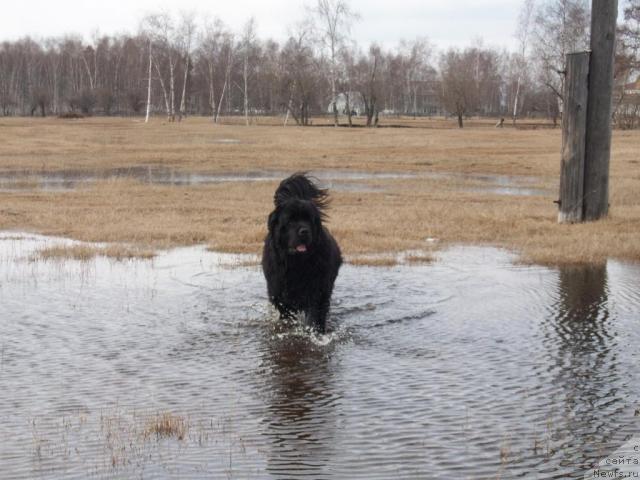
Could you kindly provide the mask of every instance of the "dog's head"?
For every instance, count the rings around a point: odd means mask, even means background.
[[[312,201],[297,199],[290,199],[280,204],[269,216],[268,225],[269,231],[279,249],[289,255],[305,255],[311,252],[317,242],[322,228],[321,219],[321,214],[318,208]]]

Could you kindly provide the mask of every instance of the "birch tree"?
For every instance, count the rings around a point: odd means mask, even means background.
[[[243,101],[243,107],[245,120],[245,124],[249,126],[249,76],[250,74],[249,69],[250,65],[249,65],[251,50],[254,44],[256,35],[256,24],[255,20],[252,16],[244,26],[242,39],[243,61],[243,72],[242,76],[243,80],[243,92],[244,96]]]
[[[149,121],[151,107],[152,69],[153,58],[152,55],[152,42],[150,37],[148,43],[148,74],[147,95],[146,112],[145,119],[145,123],[148,123]]]
[[[176,34],[176,30],[174,22],[170,15],[165,12],[147,16],[144,21],[147,32],[153,41],[155,53],[153,57],[154,64],[165,100],[166,111],[168,120],[171,122],[175,121],[175,84],[176,64],[178,57],[175,46]],[[163,65],[167,68],[169,85],[167,89],[162,70]],[[164,60],[164,65],[160,64]]]
[[[199,44],[198,54],[200,61],[200,73],[206,80],[206,89],[208,96],[207,104],[210,109],[212,121],[217,124],[226,95],[228,95],[229,84],[233,65],[234,41],[233,34],[228,31],[226,26],[218,19],[206,23]]]
[[[357,14],[352,11],[349,6],[347,0],[318,0],[314,12],[318,20],[319,38],[324,51],[328,54],[329,66],[329,78],[331,89],[331,107],[334,117],[334,127],[339,125],[337,105],[337,92],[336,85],[338,80],[339,68],[338,64],[340,51],[349,33],[353,21],[357,18]]]
[[[590,14],[586,0],[547,0],[540,4],[536,11],[534,25],[535,52],[540,68],[542,83],[553,92],[557,99],[559,112],[562,112],[565,67],[566,63],[566,55],[571,52],[589,49]]]
[[[518,29],[516,33],[516,37],[518,41],[518,52],[516,62],[517,76],[512,115],[514,126],[517,120],[521,89],[523,80],[527,66],[527,51],[532,24],[535,8],[535,0],[524,0],[519,14],[518,23]]]
[[[411,113],[415,118],[418,110],[418,93],[421,85],[430,80],[433,75],[433,69],[430,62],[432,54],[434,49],[428,39],[424,38],[418,38],[409,42],[403,40],[400,44],[400,50],[402,58],[402,66],[404,85],[404,113]]]
[[[186,115],[186,106],[187,84],[190,66],[192,45],[194,36],[196,32],[195,13],[191,12],[185,13],[181,13],[181,25],[179,31],[179,37],[182,48],[183,55],[185,60],[181,99],[179,113],[179,118],[182,119],[182,117]]]

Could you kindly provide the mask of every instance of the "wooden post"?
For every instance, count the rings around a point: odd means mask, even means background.
[[[618,8],[618,0],[592,0],[591,42],[591,55],[589,71],[589,94],[587,112],[587,125],[584,188],[583,221],[596,220],[608,215],[609,179],[609,169],[611,145],[612,103],[615,37]]]
[[[589,52],[581,52],[567,55],[564,100],[561,176],[560,189],[560,209],[558,219],[559,223],[574,223],[583,221],[583,209],[585,141],[587,114],[589,64]]]

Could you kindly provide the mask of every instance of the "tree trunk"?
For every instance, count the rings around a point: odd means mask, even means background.
[[[223,88],[221,94],[220,101],[219,99],[217,111],[215,115],[214,123],[218,123],[219,118],[223,102],[224,97],[227,87],[227,80],[225,77],[225,83],[223,84]]]
[[[170,73],[170,108],[169,121],[174,122],[175,120],[175,65],[172,59],[170,57],[169,61]]]
[[[515,125],[517,120],[517,113],[521,83],[521,75],[518,75],[518,76],[515,95],[513,109],[513,125]]]
[[[166,111],[168,120],[170,121],[171,119],[171,108],[168,94],[166,89],[165,84],[158,66],[157,62],[155,62],[156,71],[157,71],[165,103]]]
[[[244,109],[245,123],[247,127],[249,124],[249,116],[248,111],[249,107],[248,96],[248,51],[245,52],[243,73],[244,89]]]
[[[185,71],[183,81],[183,86],[180,107],[180,118],[186,115],[186,89],[188,77],[189,67],[190,61],[189,54],[187,54],[186,57],[185,67]]]
[[[152,74],[152,62],[151,45],[151,41],[149,44],[149,55],[148,78],[147,101],[146,110],[145,123],[149,122],[151,103],[151,96]]]
[[[339,125],[338,113],[336,101],[337,92],[336,91],[336,71],[335,50],[335,46],[332,38],[331,53],[331,78],[332,100],[332,106],[334,118],[334,127],[338,127]]]
[[[232,65],[231,61],[232,55],[230,48],[227,59],[227,65],[225,73],[225,80],[219,101],[218,102],[218,106],[217,111],[215,117],[214,123],[218,123],[219,118],[227,86],[230,82],[230,73]],[[230,99],[230,94],[226,96]]]
[[[349,92],[345,92],[346,103],[346,107],[349,127],[353,127],[352,120],[351,108],[350,101],[350,97]]]
[[[216,101],[215,97],[214,76],[214,71],[212,62],[209,62],[209,98],[210,106],[212,110],[212,115],[211,119],[215,124],[216,116]]]
[[[294,82],[291,89],[290,88],[288,103],[287,101],[286,108],[286,113],[285,118],[283,124],[286,128],[288,122],[289,116],[292,111],[293,97],[293,89],[295,86],[295,82]],[[296,118],[296,123],[298,123],[297,119]]]

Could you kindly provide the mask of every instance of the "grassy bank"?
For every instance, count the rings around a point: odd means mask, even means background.
[[[189,118],[180,123],[168,124],[158,119],[146,125],[138,119],[91,119],[82,120],[0,119],[0,173],[25,172],[19,185],[0,191],[0,229],[29,230],[90,241],[125,242],[149,249],[203,243],[223,252],[259,253],[277,180],[184,186],[158,185],[128,179],[100,180],[68,190],[40,189],[38,178],[45,172],[93,172],[107,175],[110,169],[166,168],[203,174],[274,171],[276,176],[300,170],[333,171],[332,207],[329,224],[346,254],[356,262],[381,262],[376,253],[432,250],[453,243],[493,244],[519,250],[524,261],[552,264],[602,261],[610,257],[639,261],[640,257],[640,132],[615,132],[611,184],[611,215],[605,222],[570,226],[556,223],[561,132],[549,128],[494,129],[491,122],[472,122],[462,131],[447,121],[400,119],[393,122],[404,128],[354,129],[316,126],[307,128],[278,126],[277,119],[259,119],[263,125],[212,125],[207,118]],[[492,182],[527,186],[537,190],[528,195],[508,195],[487,186],[487,180],[477,175],[502,175]],[[410,174],[396,178],[364,178],[339,180],[341,172],[380,172]]]

